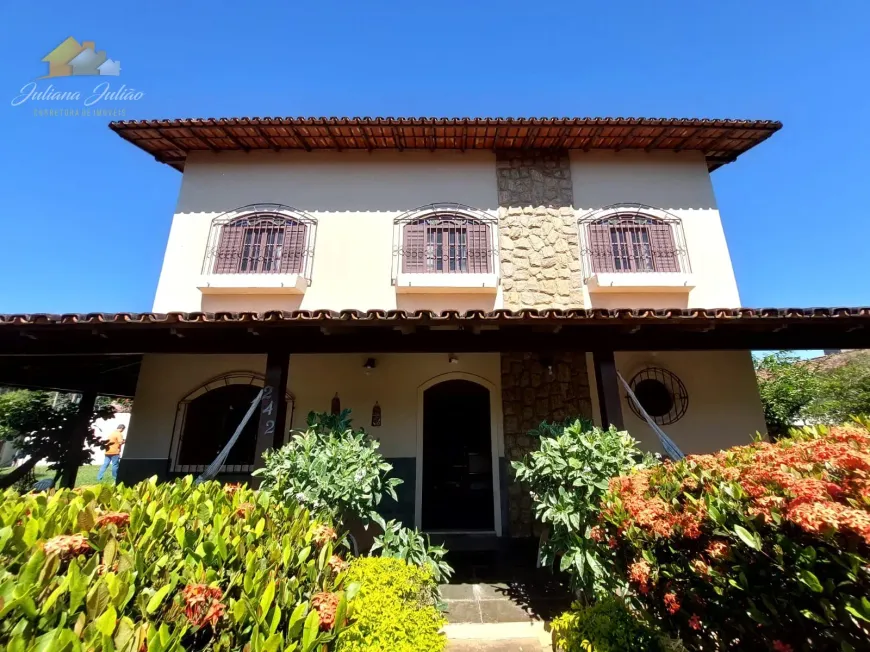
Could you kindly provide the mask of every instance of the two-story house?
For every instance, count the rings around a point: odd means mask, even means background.
[[[116,133],[184,174],[153,307],[154,312],[215,313],[217,321],[270,311],[385,311],[377,319],[396,319],[398,330],[413,331],[415,311],[481,311],[471,328],[485,332],[512,316],[547,315],[547,309],[661,309],[738,308],[741,304],[710,174],[771,135],[781,126],[773,122],[619,119],[487,120],[367,119],[214,119],[112,123]],[[366,427],[403,481],[397,515],[429,531],[482,532],[516,536],[531,534],[531,501],[512,481],[508,464],[536,445],[527,432],[543,421],[580,415],[623,425],[651,449],[659,449],[656,437],[621,387],[610,417],[603,418],[601,388],[621,374],[653,420],[686,452],[707,452],[743,442],[765,427],[749,351],[634,350],[611,353],[606,329],[571,341],[571,349],[547,347],[548,325],[527,342],[502,351],[414,351],[415,347],[306,353],[305,343],[286,341],[293,352],[275,362],[286,408],[273,442],[284,441],[290,428],[303,428],[307,412],[351,407],[355,424]],[[121,475],[126,480],[200,472],[217,456],[265,382],[263,353],[156,353],[143,356]],[[258,464],[258,420],[253,418],[224,465],[226,474],[245,475]],[[339,337],[328,319],[320,327],[325,340]],[[426,322],[433,339],[444,326]],[[596,364],[592,352],[602,352],[603,364]],[[294,316],[317,321],[317,314]]]

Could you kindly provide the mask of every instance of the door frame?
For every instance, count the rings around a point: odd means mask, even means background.
[[[494,526],[495,534],[500,537],[502,533],[500,483],[499,478],[499,460],[503,455],[502,412],[501,395],[498,386],[483,377],[470,373],[457,371],[445,373],[431,378],[419,386],[417,390],[416,471],[414,521],[415,527],[419,530],[422,526],[423,457],[424,423],[424,394],[427,389],[449,380],[465,380],[484,387],[489,391],[490,409],[490,428]],[[475,530],[476,535],[483,532]]]

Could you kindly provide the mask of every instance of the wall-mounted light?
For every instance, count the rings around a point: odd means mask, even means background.
[[[341,405],[339,396],[337,392],[336,392],[331,402],[331,414],[336,415],[340,414],[341,410]]]
[[[366,375],[370,375],[372,371],[376,368],[376,360],[373,358],[367,358],[363,366]]]
[[[449,364],[454,364],[454,365],[459,363],[459,359],[457,355],[451,352],[448,356],[448,360]]]
[[[372,408],[371,427],[380,427],[382,423],[382,415],[381,408],[376,400],[376,402]]]

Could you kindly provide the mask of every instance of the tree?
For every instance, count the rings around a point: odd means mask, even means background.
[[[827,370],[822,370],[818,374],[819,389],[815,398],[804,410],[810,420],[826,423],[841,423],[849,420],[852,415],[870,415],[870,356],[854,357],[842,366]]]
[[[79,455],[81,465],[91,461],[91,452],[87,447],[98,444],[98,439],[90,428],[85,439],[85,448],[71,451],[70,444],[78,408],[70,395],[64,394],[56,399],[51,392],[17,390],[0,395],[0,439],[9,441],[22,453],[29,456],[28,460],[12,472],[0,477],[0,489],[11,486],[27,475],[39,460],[46,459],[53,470],[58,471],[69,455]],[[114,408],[110,406],[95,407],[89,422],[91,425],[98,418],[111,418],[114,414]]]
[[[808,406],[817,398],[821,387],[818,374],[798,358],[784,351],[753,359],[768,432],[774,436],[783,434],[798,421],[805,417]]]

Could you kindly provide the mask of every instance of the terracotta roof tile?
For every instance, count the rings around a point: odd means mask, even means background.
[[[630,320],[673,320],[706,319],[710,320],[833,319],[840,317],[858,317],[870,319],[870,307],[834,307],[830,308],[813,308],[655,309],[631,308],[607,309],[523,309],[515,311],[501,309],[490,312],[475,310],[463,312],[452,310],[437,312],[426,310],[405,311],[399,310],[342,311],[318,310],[311,311],[221,312],[119,313],[76,313],[57,315],[41,313],[0,315],[0,327],[31,325],[39,326],[48,325],[143,324],[268,322],[366,322],[370,323],[391,322],[480,322],[496,324],[502,322],[530,322],[542,320],[585,321]]]
[[[479,118],[263,117],[113,121],[109,126],[122,137],[161,161],[181,171],[190,152],[278,150],[362,150],[385,149],[524,150],[529,149],[636,150],[699,151],[704,153],[711,171],[734,160],[741,154],[768,138],[783,126],[777,121],[685,118],[608,118],[604,117],[552,118]]]

